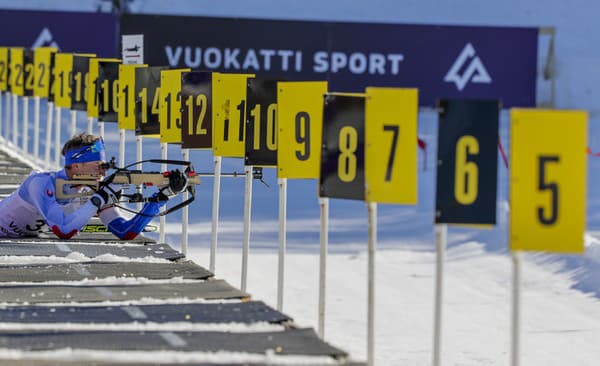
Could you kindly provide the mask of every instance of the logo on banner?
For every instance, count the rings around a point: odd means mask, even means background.
[[[32,48],[43,47],[51,47],[60,48],[54,39],[52,34],[48,28],[44,27],[44,28],[35,41],[32,46]]]
[[[481,60],[476,54],[476,51],[471,43],[467,43],[457,58],[444,78],[444,82],[454,82],[458,90],[462,91],[468,82],[479,83],[485,83],[490,84],[492,80]]]

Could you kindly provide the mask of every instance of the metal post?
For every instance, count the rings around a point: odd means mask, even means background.
[[[368,231],[368,287],[367,332],[367,366],[374,366],[374,351],[375,307],[375,259],[377,240],[377,204],[373,202],[367,202],[369,222]]]
[[[54,161],[56,166],[60,166],[61,140],[61,114],[62,108],[57,106],[55,108],[56,113],[55,122],[55,124],[56,128],[54,150],[55,154],[54,155]]]
[[[0,91],[0,136],[5,137],[3,138],[7,137],[2,134],[6,132],[5,131],[4,125],[5,121],[2,114],[3,110],[3,105],[2,107],[4,97],[6,94],[6,92]]]
[[[125,140],[126,134],[125,129],[119,129],[119,167],[124,167],[125,165]]]
[[[34,100],[34,124],[33,135],[34,133],[33,140],[33,155],[36,159],[41,160],[39,154],[39,138],[40,116],[40,106],[41,98],[35,95]]]
[[[98,121],[99,136],[103,138],[104,138],[105,132],[104,126],[104,122],[100,121]]]
[[[278,265],[277,308],[278,312],[283,310],[283,303],[284,283],[285,263],[286,239],[286,229],[287,223],[286,219],[287,213],[287,179],[285,178],[278,179],[279,191],[279,250]]]
[[[245,166],[245,191],[244,214],[244,225],[243,244],[242,263],[242,267],[241,290],[245,292],[247,287],[248,257],[249,253],[250,239],[251,206],[252,200],[252,185],[253,181],[252,170],[252,166]]]
[[[142,140],[142,136],[137,134],[136,139],[136,161],[141,161],[142,159],[142,148],[143,147]],[[136,205],[137,207],[138,212],[139,211],[143,208],[141,203],[137,203]],[[137,188],[137,192],[141,194],[142,192],[142,188],[143,187],[139,186]],[[142,168],[142,164],[137,164],[136,169],[141,170]]]
[[[54,104],[53,102],[47,102],[47,116],[46,129],[45,152],[45,156],[44,160],[47,168],[51,167],[50,166],[51,144],[52,146],[51,139],[53,126]]]
[[[216,255],[218,234],[220,190],[221,178],[222,156],[214,156],[214,170],[213,193],[212,220],[211,241],[210,264],[209,270],[214,274],[216,269]]]
[[[328,247],[328,232],[329,210],[329,198],[323,197],[319,197],[320,213],[320,259],[319,282],[319,305],[318,328],[318,334],[323,340],[325,333],[325,316],[326,294],[326,267]]]
[[[513,278],[512,309],[512,328],[511,357],[511,366],[520,366],[520,335],[521,331],[520,328],[521,324],[520,318],[521,298],[520,294],[521,280],[521,253],[518,251],[512,251],[513,273]]]
[[[28,137],[29,139],[28,133],[29,123],[28,125],[29,119],[29,97],[25,96],[24,98],[23,96],[23,119],[22,124],[23,122],[22,131],[22,148],[24,155],[28,155]]]
[[[182,253],[187,256],[188,250],[188,228],[189,206],[187,205],[182,208]],[[182,149],[182,160],[189,161],[189,149]],[[184,201],[188,199],[188,192],[189,191],[185,190],[182,197]]]
[[[71,110],[71,117],[70,132],[70,136],[74,136],[77,132],[76,124],[77,112],[76,110]]]
[[[165,240],[166,218],[166,216],[160,216],[159,231],[159,242],[164,244]],[[161,150],[161,158],[165,160],[167,159],[168,151],[167,153],[168,148],[167,143],[162,143],[160,144]],[[167,170],[167,165],[168,164],[165,163],[161,164],[161,171],[164,171],[163,172]],[[160,209],[161,213],[165,211],[165,207],[164,206]]]
[[[15,148],[19,147],[18,146],[18,96],[13,94],[12,120],[13,124],[13,129],[12,142]]]
[[[435,225],[436,247],[436,275],[435,290],[434,325],[434,345],[433,366],[441,366],[441,335],[443,292],[443,273],[445,256],[445,252],[447,244],[447,224]]]
[[[88,117],[87,132],[89,134],[93,134],[93,125],[94,117]]]
[[[8,143],[10,133],[11,113],[12,97],[10,92],[6,92],[5,95],[5,100],[6,106],[5,111],[6,115],[5,120],[5,138]]]

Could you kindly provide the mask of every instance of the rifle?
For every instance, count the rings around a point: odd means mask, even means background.
[[[116,167],[114,156],[110,162],[102,164],[105,170],[113,169],[116,171],[100,181],[95,177],[87,175],[76,175],[71,180],[56,179],[56,197],[59,199],[68,199],[91,196],[103,186],[108,184],[112,184],[124,186],[133,186],[145,188],[150,187],[155,187],[161,190],[169,185],[169,172],[150,172],[128,169],[134,165],[148,163],[169,164],[185,166],[184,174],[188,177],[188,184],[186,191],[190,193],[191,197],[177,205],[157,215],[162,216],[179,209],[191,203],[195,198],[195,185],[200,184],[200,178],[196,173],[191,162],[175,160],[151,159],[133,163],[123,168]],[[160,197],[145,197],[142,193],[138,192],[133,194],[122,194],[128,203],[159,201]],[[91,189],[87,191],[69,194],[64,192],[64,186],[89,186]],[[133,213],[138,213],[122,206],[117,207]]]

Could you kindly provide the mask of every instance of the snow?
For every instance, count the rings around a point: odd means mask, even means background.
[[[510,335],[511,259],[506,254],[486,252],[483,243],[467,242],[448,249],[445,270],[442,354],[443,363],[449,365],[505,365],[509,363]],[[560,265],[537,254],[524,256],[522,298],[522,363],[534,365],[596,365],[600,357],[597,341],[600,336],[600,302],[595,297],[572,288],[574,282],[570,275],[560,272]],[[376,255],[376,302],[375,365],[430,365],[432,360],[435,253],[405,250],[381,250]],[[366,359],[366,282],[367,258],[365,251],[357,253],[333,253],[327,257],[327,288],[325,340],[348,351],[354,359]],[[287,256],[283,312],[292,316],[297,324],[318,328],[318,255],[314,253],[295,253]],[[248,292],[272,306],[277,305],[277,254],[270,251],[253,251],[249,259]],[[241,252],[225,249],[218,253],[217,273],[233,283],[240,279]],[[210,256],[207,250],[194,249],[189,256],[200,264]]]

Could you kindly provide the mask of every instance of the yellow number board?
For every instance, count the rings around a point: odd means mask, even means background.
[[[99,116],[98,84],[97,86],[99,74],[99,62],[118,62],[122,61],[118,59],[106,58],[91,58],[90,61],[88,74],[87,103],[87,113],[88,117],[98,118]]]
[[[182,117],[181,108],[182,108],[181,99],[182,73],[192,71],[189,69],[174,69],[172,70],[165,70],[161,71],[161,85],[160,83],[161,97],[159,103],[160,143],[182,143],[182,134],[181,129]]]
[[[39,47],[34,50],[34,96],[45,98],[49,97],[50,85],[50,73],[52,72],[51,67],[51,54],[57,52],[57,49],[52,47]]]
[[[245,139],[244,135],[245,123],[247,79],[255,75],[249,74],[233,74],[213,73],[212,89],[213,97],[212,107],[213,123],[213,147],[215,156],[232,157],[244,158],[245,154]]]
[[[587,145],[587,113],[582,111],[563,111],[524,109],[512,109],[510,115],[511,121],[510,182],[510,240],[511,250],[524,250],[575,253],[582,253],[584,249],[583,242],[585,222],[586,176],[587,157],[585,149]]]
[[[71,92],[70,81],[72,69],[73,55],[68,53],[57,53],[55,57],[54,78],[55,82],[54,83],[55,103],[56,107],[67,108],[71,108]]]
[[[365,120],[365,168],[366,200],[370,202],[402,204],[413,205],[417,203],[417,137],[418,89],[380,88],[367,87],[366,91]]]
[[[10,48],[10,82],[11,90],[12,94],[22,96],[24,95],[24,65],[23,58],[24,60],[23,52],[23,48]]]
[[[141,67],[147,67],[147,65],[137,64],[119,64],[119,97],[118,105],[123,107],[118,108],[118,129],[135,130],[135,69]]]
[[[8,79],[9,57],[9,52],[8,48],[4,47],[0,47],[0,91],[7,91],[8,87]]]
[[[327,82],[277,82],[277,90],[277,120],[279,125],[277,138],[278,144],[277,157],[278,177],[294,179],[318,179],[320,168],[321,146],[323,119],[323,97],[327,90]]]

